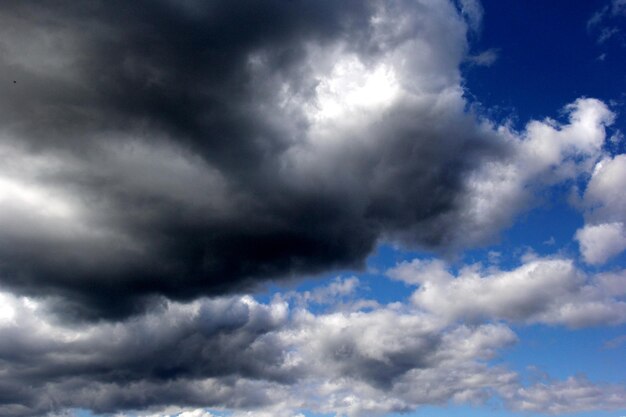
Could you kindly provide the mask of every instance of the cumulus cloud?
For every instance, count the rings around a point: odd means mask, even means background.
[[[574,179],[592,170],[593,165],[602,154],[602,147],[606,138],[605,126],[612,123],[614,115],[603,102],[593,99],[580,99],[564,108],[569,114],[569,123],[563,124],[550,119],[529,122],[521,134],[517,134],[504,127],[498,128],[502,139],[506,141],[511,150],[510,157],[486,162],[483,166],[469,174],[465,184],[466,188],[461,209],[455,213],[457,226],[455,242],[485,242],[501,229],[509,225],[518,214],[534,203],[535,193],[549,186]]]
[[[332,305],[335,309],[338,304],[342,304],[344,300],[352,302],[354,293],[360,287],[360,280],[354,276],[345,278],[339,277],[334,278],[327,286],[319,286],[312,290],[308,291],[292,291],[284,295],[284,298],[289,301],[293,300],[299,305],[306,306],[310,304],[327,305]],[[370,304],[374,300],[369,300]]]
[[[442,260],[417,260],[402,263],[387,272],[390,277],[418,286],[411,299],[416,306],[451,321],[462,320],[471,322],[492,319],[528,323],[562,324],[571,327],[617,324],[626,322],[626,303],[624,299],[626,284],[626,271],[610,274],[600,274],[590,277],[575,267],[573,261],[565,259],[538,258],[524,263],[516,269],[505,271],[483,271],[478,265],[462,267],[456,276]]]
[[[602,145],[605,127],[613,115],[599,100],[581,99],[569,106],[570,122],[562,125],[550,120],[531,122],[521,135],[467,113],[459,65],[467,58],[467,28],[479,26],[482,11],[477,1],[462,1],[460,11],[451,1],[397,1],[391,2],[251,2],[235,6],[230,2],[161,2],[131,6],[123,2],[97,2],[88,6],[65,2],[63,7],[37,2],[13,2],[0,13],[2,59],[0,68],[17,82],[0,86],[0,159],[0,184],[9,191],[2,196],[0,223],[7,232],[0,240],[0,270],[3,286],[25,295],[51,295],[70,301],[58,304],[65,314],[81,318],[121,318],[139,311],[160,295],[179,300],[249,289],[261,280],[317,273],[338,267],[358,268],[378,241],[391,241],[412,247],[451,251],[489,241],[532,201],[533,187],[570,178],[585,170]]]
[[[305,307],[290,307],[279,294],[269,303],[261,303],[248,296],[202,299],[187,303],[165,302],[157,309],[117,322],[66,324],[48,315],[44,302],[2,293],[3,310],[0,319],[0,360],[2,364],[0,414],[7,416],[51,415],[75,408],[85,408],[97,413],[115,413],[119,415],[212,417],[223,414],[204,411],[206,407],[227,411],[238,417],[295,417],[301,409],[343,416],[365,416],[408,411],[427,404],[479,404],[496,397],[503,398],[511,408],[545,412],[613,408],[622,406],[612,395],[600,395],[604,387],[576,379],[531,386],[521,384],[519,375],[503,366],[489,363],[504,349],[517,341],[516,335],[504,324],[481,322],[456,323],[410,303],[397,303],[354,311],[315,312]],[[624,294],[624,276],[604,276],[603,291]],[[576,398],[572,385],[584,385],[586,395]],[[560,402],[545,401],[548,394],[561,398]],[[608,392],[617,393],[624,387],[611,386]],[[564,399],[563,390],[568,392],[574,402]],[[557,409],[557,403],[568,409]]]
[[[141,412],[136,414],[137,416],[142,417],[217,417],[216,415],[201,408],[191,409],[176,410],[176,407],[166,407],[166,408],[157,413],[151,412],[145,413]],[[130,415],[123,413],[118,413],[113,417],[130,417]]]
[[[534,259],[509,272],[468,267],[455,276],[442,261],[400,264],[389,275],[418,287],[409,303],[380,304],[374,300],[352,300],[360,281],[355,277],[337,279],[328,286],[300,294],[278,295],[266,304],[244,294],[269,279],[290,279],[342,268],[360,268],[376,243],[384,242],[448,253],[488,242],[533,204],[536,192],[593,171],[614,114],[598,99],[579,99],[566,107],[567,121],[535,120],[518,133],[468,111],[459,66],[464,62],[493,63],[495,51],[468,57],[467,33],[481,29],[482,9],[478,1],[397,0],[393,1],[142,1],[50,2],[6,0],[0,9],[0,70],[16,81],[0,85],[0,415],[39,417],[82,407],[98,413],[147,413],[188,417],[214,417],[207,407],[233,412],[235,417],[295,417],[303,409],[354,417],[412,410],[424,404],[475,403],[502,396],[514,408],[549,411],[542,389],[558,394],[566,384],[592,386],[579,380],[523,388],[516,373],[490,362],[517,337],[503,321],[561,324],[574,327],[625,322],[624,272],[588,276],[564,259]],[[585,258],[593,264],[609,258],[623,236],[613,230],[613,245],[593,231],[623,226],[624,202],[611,194],[619,183],[622,161],[618,156],[598,164],[585,194],[587,227],[578,234]],[[617,406],[609,397],[595,396],[599,408]]]
[[[249,297],[198,301],[187,304],[166,303],[152,312],[122,322],[85,325],[74,327],[50,320],[43,304],[32,300],[4,294],[4,318],[0,324],[0,354],[3,365],[1,381],[3,395],[0,401],[1,415],[42,415],[47,412],[76,407],[88,408],[96,412],[107,412],[170,405],[192,406],[213,405],[250,408],[269,402],[280,392],[280,384],[297,378],[293,369],[286,364],[283,351],[271,333],[284,325],[287,318],[287,306],[280,302],[262,306]]]
[[[604,223],[596,225],[587,225],[577,231],[576,238],[580,244],[580,250],[585,261],[590,264],[602,264],[612,257],[622,252],[626,247],[626,231],[622,222]]]
[[[606,157],[597,163],[581,201],[585,216],[585,226],[577,231],[576,238],[580,244],[580,249],[585,261],[590,264],[601,264],[622,252],[626,249],[626,197],[623,191],[626,187],[626,155],[617,155],[613,157]]]
[[[53,295],[70,300],[64,313],[85,318],[120,318],[141,310],[144,301],[158,295],[181,299],[251,288],[259,279],[311,274],[338,267],[359,267],[379,239],[396,239],[397,233],[412,227],[417,233],[401,237],[411,244],[437,248],[454,222],[431,220],[456,210],[456,198],[463,190],[462,178],[484,159],[505,152],[493,133],[465,112],[459,65],[467,51],[467,23],[452,2],[409,2],[245,2],[152,2],[130,5],[124,2],[97,2],[89,5],[12,2],[4,4],[0,14],[0,69],[17,82],[0,85],[0,157],[3,161],[0,178],[3,189],[1,226],[7,230],[0,241],[1,283],[25,295]],[[476,2],[464,2],[465,13],[477,25],[479,13]]]
[[[6,397],[2,397],[2,415],[35,415],[60,408],[84,407],[103,412],[162,405],[226,406],[235,409],[249,409],[281,406],[288,409],[306,406],[327,412],[350,415],[406,410],[421,404],[483,398],[490,387],[511,376],[506,370],[488,367],[481,361],[493,356],[498,349],[516,341],[510,329],[500,325],[462,326],[446,330],[447,324],[435,318],[411,312],[399,306],[369,312],[335,313],[316,315],[307,310],[289,311],[280,299],[264,306],[246,297],[197,301],[190,304],[169,303],[160,310],[115,324],[91,324],[77,329],[50,321],[41,306],[31,300],[6,295],[5,305],[13,314],[5,314],[0,331],[2,360],[6,363],[1,380]]]
[[[563,381],[549,381],[545,383],[540,383],[527,387],[520,387],[516,391],[508,393],[505,396],[511,406],[519,411],[532,412],[546,412],[552,414],[576,413],[602,409],[620,409],[626,407],[626,389],[623,385],[607,384],[602,385],[596,384],[583,377],[571,377]]]

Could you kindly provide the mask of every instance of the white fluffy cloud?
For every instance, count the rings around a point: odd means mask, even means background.
[[[586,225],[577,231],[576,238],[580,244],[580,249],[585,261],[590,264],[601,264],[618,254],[626,250],[626,192],[626,155],[618,155],[614,157],[607,157],[597,163],[583,196],[582,203],[585,210]]]
[[[0,262],[4,267],[3,284],[22,294],[70,296],[91,318],[128,316],[153,293],[176,299],[235,291],[258,280],[312,273],[360,264],[379,241],[453,251],[489,242],[532,204],[534,192],[589,171],[600,153],[613,113],[598,99],[580,99],[566,107],[570,119],[562,124],[549,119],[530,122],[522,133],[496,125],[469,112],[460,66],[469,56],[467,32],[479,28],[483,12],[478,1],[394,1],[308,4],[319,19],[300,21],[305,27],[264,23],[234,36],[227,63],[213,54],[218,46],[194,42],[194,38],[220,39],[201,20],[226,22],[194,2],[198,15],[169,13],[167,2],[154,3],[155,13],[131,13],[128,21],[107,20],[109,3],[98,3],[99,13],[87,13],[77,5],[60,15],[44,6],[22,6],[34,15],[41,12],[50,28],[30,23],[27,12],[7,11],[2,16],[3,45],[11,45],[0,64],[34,81],[9,87],[1,102],[0,163],[0,225],[8,239],[0,241]],[[169,38],[156,16],[166,16],[192,31],[184,33],[191,50],[181,50],[178,37]],[[302,11],[290,3],[262,3],[267,16],[283,11],[285,20],[301,18]],[[227,19],[254,12],[225,3],[216,9]],[[108,30],[75,33],[75,20]],[[202,67],[187,65],[194,60],[178,55],[208,56]],[[256,36],[253,30],[279,30],[274,36]],[[77,84],[62,81],[69,67]],[[493,53],[474,58],[485,63],[493,61]],[[50,69],[39,74],[36,56]],[[137,105],[130,105],[127,91],[145,94],[132,97]],[[48,58],[58,55],[57,65],[48,65]],[[229,67],[218,77],[210,71]],[[26,49],[29,62],[17,58]],[[242,264],[238,251],[250,254]],[[46,29],[50,42],[39,42]],[[145,47],[148,38],[157,52]]]
[[[609,259],[626,249],[626,229],[623,222],[615,222],[613,223],[603,223],[592,225],[586,225],[577,231],[575,236],[580,245],[580,250],[585,261],[590,264],[603,264]]]
[[[607,384],[595,384],[584,377],[571,377],[563,381],[550,381],[526,387],[520,387],[512,391],[505,391],[503,396],[512,408],[526,412],[536,412],[554,414],[577,413],[595,410],[602,410],[621,409],[626,407],[626,389],[623,385]]]
[[[571,260],[542,258],[526,262],[518,268],[508,271],[484,271],[478,266],[464,267],[455,277],[443,261],[418,260],[402,263],[388,272],[389,276],[420,287],[412,295],[412,302],[418,307],[450,321],[463,320],[470,321],[494,319],[528,323],[562,324],[573,327],[626,323],[626,303],[623,290],[626,286],[626,271],[609,275],[603,274],[590,277],[576,268]]]
[[[532,121],[526,125],[525,130],[519,134],[501,125],[497,130],[500,139],[509,145],[509,153],[508,157],[488,162],[469,176],[466,182],[466,193],[460,210],[456,240],[460,242],[484,242],[501,230],[512,223],[514,218],[529,207],[533,201],[534,193],[552,185],[565,181],[575,179],[582,174],[591,172],[594,164],[602,154],[602,147],[606,138],[605,127],[613,122],[614,115],[603,102],[593,99],[579,99],[564,108],[569,114],[569,123],[562,124],[550,119],[542,121]]]

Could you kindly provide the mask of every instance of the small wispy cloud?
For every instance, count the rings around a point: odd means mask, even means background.
[[[626,335],[623,335],[616,337],[607,341],[603,344],[603,348],[606,349],[615,349],[621,346],[626,343]]]
[[[588,33],[594,33],[597,37],[596,42],[599,44],[603,44],[621,31],[615,25],[616,20],[622,17],[626,16],[626,0],[614,0],[595,12],[588,20],[586,25]]]
[[[483,66],[488,67],[493,65],[497,61],[499,54],[499,49],[492,48],[475,55],[469,55],[466,59],[466,61],[473,65],[479,66]]]

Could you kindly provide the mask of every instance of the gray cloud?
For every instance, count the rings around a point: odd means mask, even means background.
[[[288,317],[285,304],[261,305],[246,297],[237,299],[218,299],[181,305],[168,303],[148,313],[123,322],[74,327],[47,320],[44,305],[7,294],[3,297],[4,306],[1,327],[0,357],[3,364],[1,411],[3,415],[39,415],[71,407],[85,407],[100,412],[174,404],[250,407],[267,402],[263,393],[254,394],[254,385],[264,381],[269,385],[291,383],[299,375],[285,364],[283,347],[272,333],[283,328]]]
[[[167,303],[159,309],[116,323],[105,322],[70,326],[46,317],[46,305],[5,293],[1,295],[3,306],[0,316],[0,360],[2,364],[0,410],[3,415],[20,416],[41,415],[69,408],[87,408],[100,413],[174,405],[189,407],[218,406],[238,410],[268,409],[282,403],[285,412],[304,406],[310,409],[352,415],[407,410],[421,404],[457,399],[482,398],[507,373],[504,369],[490,368],[480,362],[493,356],[495,351],[515,341],[515,336],[507,327],[497,325],[451,326],[435,317],[422,315],[405,307],[380,307],[371,311],[331,312],[316,315],[305,308],[291,309],[279,298],[268,304],[261,304],[248,297],[205,299],[187,303]],[[429,385],[439,385],[438,393],[423,390]],[[475,380],[468,380],[468,374],[483,376]]]
[[[451,306],[431,295],[440,305],[436,310],[426,304],[398,302],[386,305],[355,300],[351,306],[343,303],[355,284],[352,279],[336,280],[297,299],[298,304],[291,307],[279,293],[271,302],[261,303],[248,296],[204,298],[189,302],[164,302],[148,311],[120,321],[68,323],[48,314],[49,303],[0,292],[0,414],[8,416],[52,415],[76,408],[89,409],[97,413],[142,412],[210,407],[231,411],[238,415],[293,417],[299,409],[352,417],[411,411],[422,405],[455,403],[476,404],[500,397],[509,408],[553,413],[619,408],[623,404],[612,395],[599,395],[606,387],[612,394],[624,392],[623,385],[596,385],[579,377],[524,385],[519,375],[500,363],[499,353],[516,342],[517,337],[507,325],[493,320],[531,321],[538,317],[543,322],[554,324],[592,324],[613,319],[591,305],[615,309],[616,302],[607,303],[609,296],[623,297],[623,274],[603,274],[595,277],[595,285],[573,291],[569,272],[550,278],[550,270],[569,268],[564,261],[544,260],[498,276],[475,279],[465,274],[456,279],[458,288],[447,291],[450,299],[467,319],[460,323],[453,314],[441,314]],[[480,285],[475,291],[485,295],[477,305],[457,293]],[[334,298],[323,312],[313,294],[327,294]],[[427,274],[437,281],[437,273],[433,269]],[[535,276],[529,278],[527,270],[535,268]],[[496,294],[498,289],[515,295]],[[577,397],[579,386],[585,394]],[[163,416],[176,413],[162,411]],[[554,397],[558,402],[545,400]]]
[[[420,308],[446,318],[450,321],[465,320],[470,322],[493,319],[530,323],[560,324],[575,328],[589,326],[622,324],[626,321],[626,306],[624,286],[626,279],[626,270],[588,276],[582,271],[576,268],[572,260],[564,259],[537,258],[525,261],[522,265],[512,270],[502,271],[497,269],[485,270],[476,265],[463,267],[456,276],[452,274],[445,263],[439,260],[416,260],[399,264],[388,272],[390,277],[420,286],[412,296],[413,303]]]
[[[51,415],[75,408],[89,409],[96,413],[141,412],[209,407],[224,409],[245,415],[292,417],[301,409],[343,416],[368,416],[407,411],[429,404],[478,404],[499,396],[513,409],[560,413],[596,409],[616,409],[624,404],[615,397],[625,389],[618,385],[596,385],[579,377],[561,381],[546,381],[532,385],[521,384],[519,375],[503,366],[489,364],[505,348],[516,342],[516,335],[506,325],[490,323],[458,324],[403,303],[353,310],[338,310],[316,313],[305,305],[291,309],[278,295],[271,303],[263,304],[248,296],[202,299],[186,303],[167,302],[157,309],[117,322],[71,324],[63,323],[47,314],[45,303],[0,292],[0,365],[0,414],[7,416],[28,416]]]
[[[565,302],[589,301],[584,307],[612,304],[595,315],[555,317],[548,297],[532,298],[546,286],[531,287],[509,315],[494,282],[515,280],[515,271],[488,278],[480,286],[492,303],[487,307],[458,303],[477,317],[464,323],[418,303],[381,305],[372,300],[347,301],[358,280],[336,280],[330,287],[285,297],[299,304],[291,309],[279,296],[267,305],[233,292],[246,292],[268,279],[293,278],[339,268],[358,268],[380,240],[447,253],[487,242],[533,202],[534,192],[590,172],[601,151],[612,114],[599,100],[580,99],[567,107],[570,122],[532,121],[521,134],[468,113],[459,66],[467,57],[467,29],[478,30],[482,13],[477,1],[462,1],[462,11],[449,1],[184,1],[97,1],[84,4],[62,0],[6,1],[0,6],[0,71],[10,76],[0,87],[0,288],[0,362],[0,414],[10,416],[45,415],[79,407],[102,413],[170,406],[223,408],[283,417],[302,409],[352,416],[408,411],[423,404],[479,402],[499,395],[515,408],[546,409],[544,386],[522,388],[515,373],[488,362],[517,338],[506,325],[481,320],[506,319],[579,325],[583,319],[623,321],[623,274],[607,274],[577,292],[579,273],[558,274],[546,283]],[[550,390],[559,397],[563,386],[579,383],[569,381]],[[615,407],[611,399],[595,395],[596,400]]]
[[[467,114],[459,67],[467,52],[467,26],[460,11],[447,2],[290,2],[182,4],[165,1],[147,4],[97,2],[86,5],[32,2],[6,2],[1,11],[1,67],[17,81],[0,85],[0,159],[0,183],[7,192],[0,202],[0,279],[3,285],[23,294],[57,297],[60,312],[73,318],[121,318],[143,310],[158,295],[180,300],[250,289],[262,280],[316,273],[338,268],[359,268],[376,243],[381,241],[448,252],[487,242],[531,204],[534,190],[588,172],[599,152],[613,114],[598,100],[581,99],[567,107],[571,123],[558,126],[550,121],[529,123],[522,135]]]
[[[516,390],[505,395],[506,399],[512,407],[520,411],[531,412],[546,412],[552,414],[579,413],[586,411],[603,409],[608,410],[626,408],[626,390],[623,385],[611,384],[595,384],[584,377],[571,377],[563,381],[546,381],[527,387],[521,387]]]
[[[0,156],[5,162],[0,179],[10,192],[1,202],[0,279],[4,285],[26,295],[56,295],[70,301],[60,304],[67,315],[86,318],[121,317],[141,310],[149,297],[161,295],[181,299],[245,289],[262,279],[316,273],[338,267],[359,267],[379,239],[399,240],[409,245],[436,248],[450,245],[464,177],[485,159],[504,153],[494,133],[465,113],[458,67],[466,51],[466,25],[453,5],[446,2],[266,2],[260,3],[202,2],[93,2],[86,6],[63,1],[37,2],[4,2],[0,11],[2,71],[16,81],[0,85]]]

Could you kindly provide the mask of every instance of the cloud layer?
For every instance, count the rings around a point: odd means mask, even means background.
[[[439,247],[451,240],[465,175],[485,159],[506,152],[494,133],[465,113],[458,67],[466,52],[466,24],[455,7],[447,2],[243,2],[152,2],[146,3],[98,2],[80,6],[72,2],[27,2],[4,3],[0,16],[2,57],[0,68],[17,82],[0,86],[1,184],[9,191],[2,197],[0,260],[3,285],[28,295],[54,295],[71,299],[70,314],[80,317],[122,317],[141,309],[141,301],[156,294],[181,299],[249,288],[256,280],[314,273],[338,267],[358,267],[379,239],[398,239],[424,247]]]
[[[349,305],[338,301],[350,292],[334,290],[345,286],[355,288],[354,279],[339,280],[318,291],[327,293],[328,311],[318,311],[305,300],[291,307],[280,294],[265,305],[248,296],[202,299],[188,303],[165,302],[150,312],[114,323],[68,325],[51,318],[44,303],[6,293],[1,293],[0,330],[0,359],[2,363],[0,413],[7,416],[42,415],[73,408],[85,408],[104,413],[177,407],[210,407],[252,412],[256,415],[294,416],[301,409],[346,416],[363,416],[408,411],[425,404],[468,403],[478,404],[499,397],[512,409],[560,413],[626,406],[623,386],[615,385],[600,386],[582,378],[541,381],[532,385],[523,384],[519,375],[503,366],[489,364],[503,350],[518,339],[505,322],[493,322],[499,319],[513,322],[538,320],[580,326],[614,322],[616,318],[594,313],[593,305],[616,309],[610,303],[619,303],[624,321],[626,314],[624,301],[607,301],[612,297],[624,299],[624,274],[595,277],[595,285],[573,290],[571,265],[561,260],[539,260],[493,277],[479,278],[464,274],[448,284],[438,278],[423,283],[410,302],[383,306],[354,299]],[[391,275],[416,280],[426,270],[417,262],[398,265]],[[456,286],[448,291],[448,303],[436,298],[437,285]],[[551,268],[564,270],[554,278],[533,276],[548,273]],[[432,263],[425,268],[435,269],[440,265]],[[459,323],[459,314],[467,319]],[[475,299],[479,292],[485,299]]]
[[[0,183],[6,191],[1,199],[0,271],[3,285],[26,295],[54,295],[68,300],[65,314],[83,318],[122,317],[141,310],[153,295],[184,299],[251,288],[257,280],[314,273],[340,267],[358,267],[379,240],[449,252],[489,241],[532,201],[532,186],[576,177],[598,153],[612,115],[603,103],[588,98],[569,105],[570,123],[532,122],[521,135],[466,113],[459,68],[466,55],[468,26],[455,6],[443,1],[393,2],[272,2],[241,4],[162,1],[150,5],[103,2],[88,5],[14,2],[2,8],[2,69],[17,81],[1,86]],[[464,2],[462,11],[477,25],[481,12],[476,2]]]
[[[583,228],[579,229],[575,235],[580,244],[580,249],[586,263],[598,265],[626,250],[626,196],[623,191],[626,187],[626,155],[621,154],[614,157],[607,156],[597,163],[586,189],[581,202],[585,211],[586,222]]]
[[[417,306],[452,321],[460,320],[473,321],[492,318],[525,323],[561,324],[572,327],[626,323],[626,271],[600,274],[589,277],[575,267],[571,259],[538,258],[526,262],[511,271],[492,270],[484,271],[477,265],[463,267],[456,277],[449,270],[445,263],[439,260],[417,260],[403,263],[387,272],[390,277],[420,286],[412,296],[412,302]]]
[[[511,409],[555,413],[625,407],[626,389],[620,385],[600,385],[581,377],[524,384],[520,375],[492,360],[518,340],[510,324],[550,324],[573,328],[626,323],[626,274],[623,270],[589,273],[568,256],[536,257],[508,270],[467,264],[456,271],[441,259],[415,260],[396,265],[386,275],[411,285],[411,299],[387,304],[354,295],[360,281],[354,276],[302,293],[277,294],[267,303],[248,295],[267,280],[294,279],[343,268],[358,270],[376,245],[382,242],[447,256],[491,242],[550,187],[588,182],[578,201],[586,223],[576,234],[584,262],[599,266],[626,249],[626,158],[605,153],[606,129],[616,117],[603,101],[583,97],[564,107],[561,119],[530,120],[519,132],[481,116],[465,98],[460,64],[490,65],[495,59],[495,49],[471,57],[466,38],[480,31],[483,9],[476,0],[314,1],[96,1],[92,2],[7,0],[0,6],[0,71],[11,78],[0,86],[0,414],[13,417],[55,415],[77,407],[100,413],[179,413],[179,417],[215,417],[205,407],[234,412],[234,416],[291,417],[304,410],[354,417],[409,411],[426,404],[481,403],[495,398]]]

